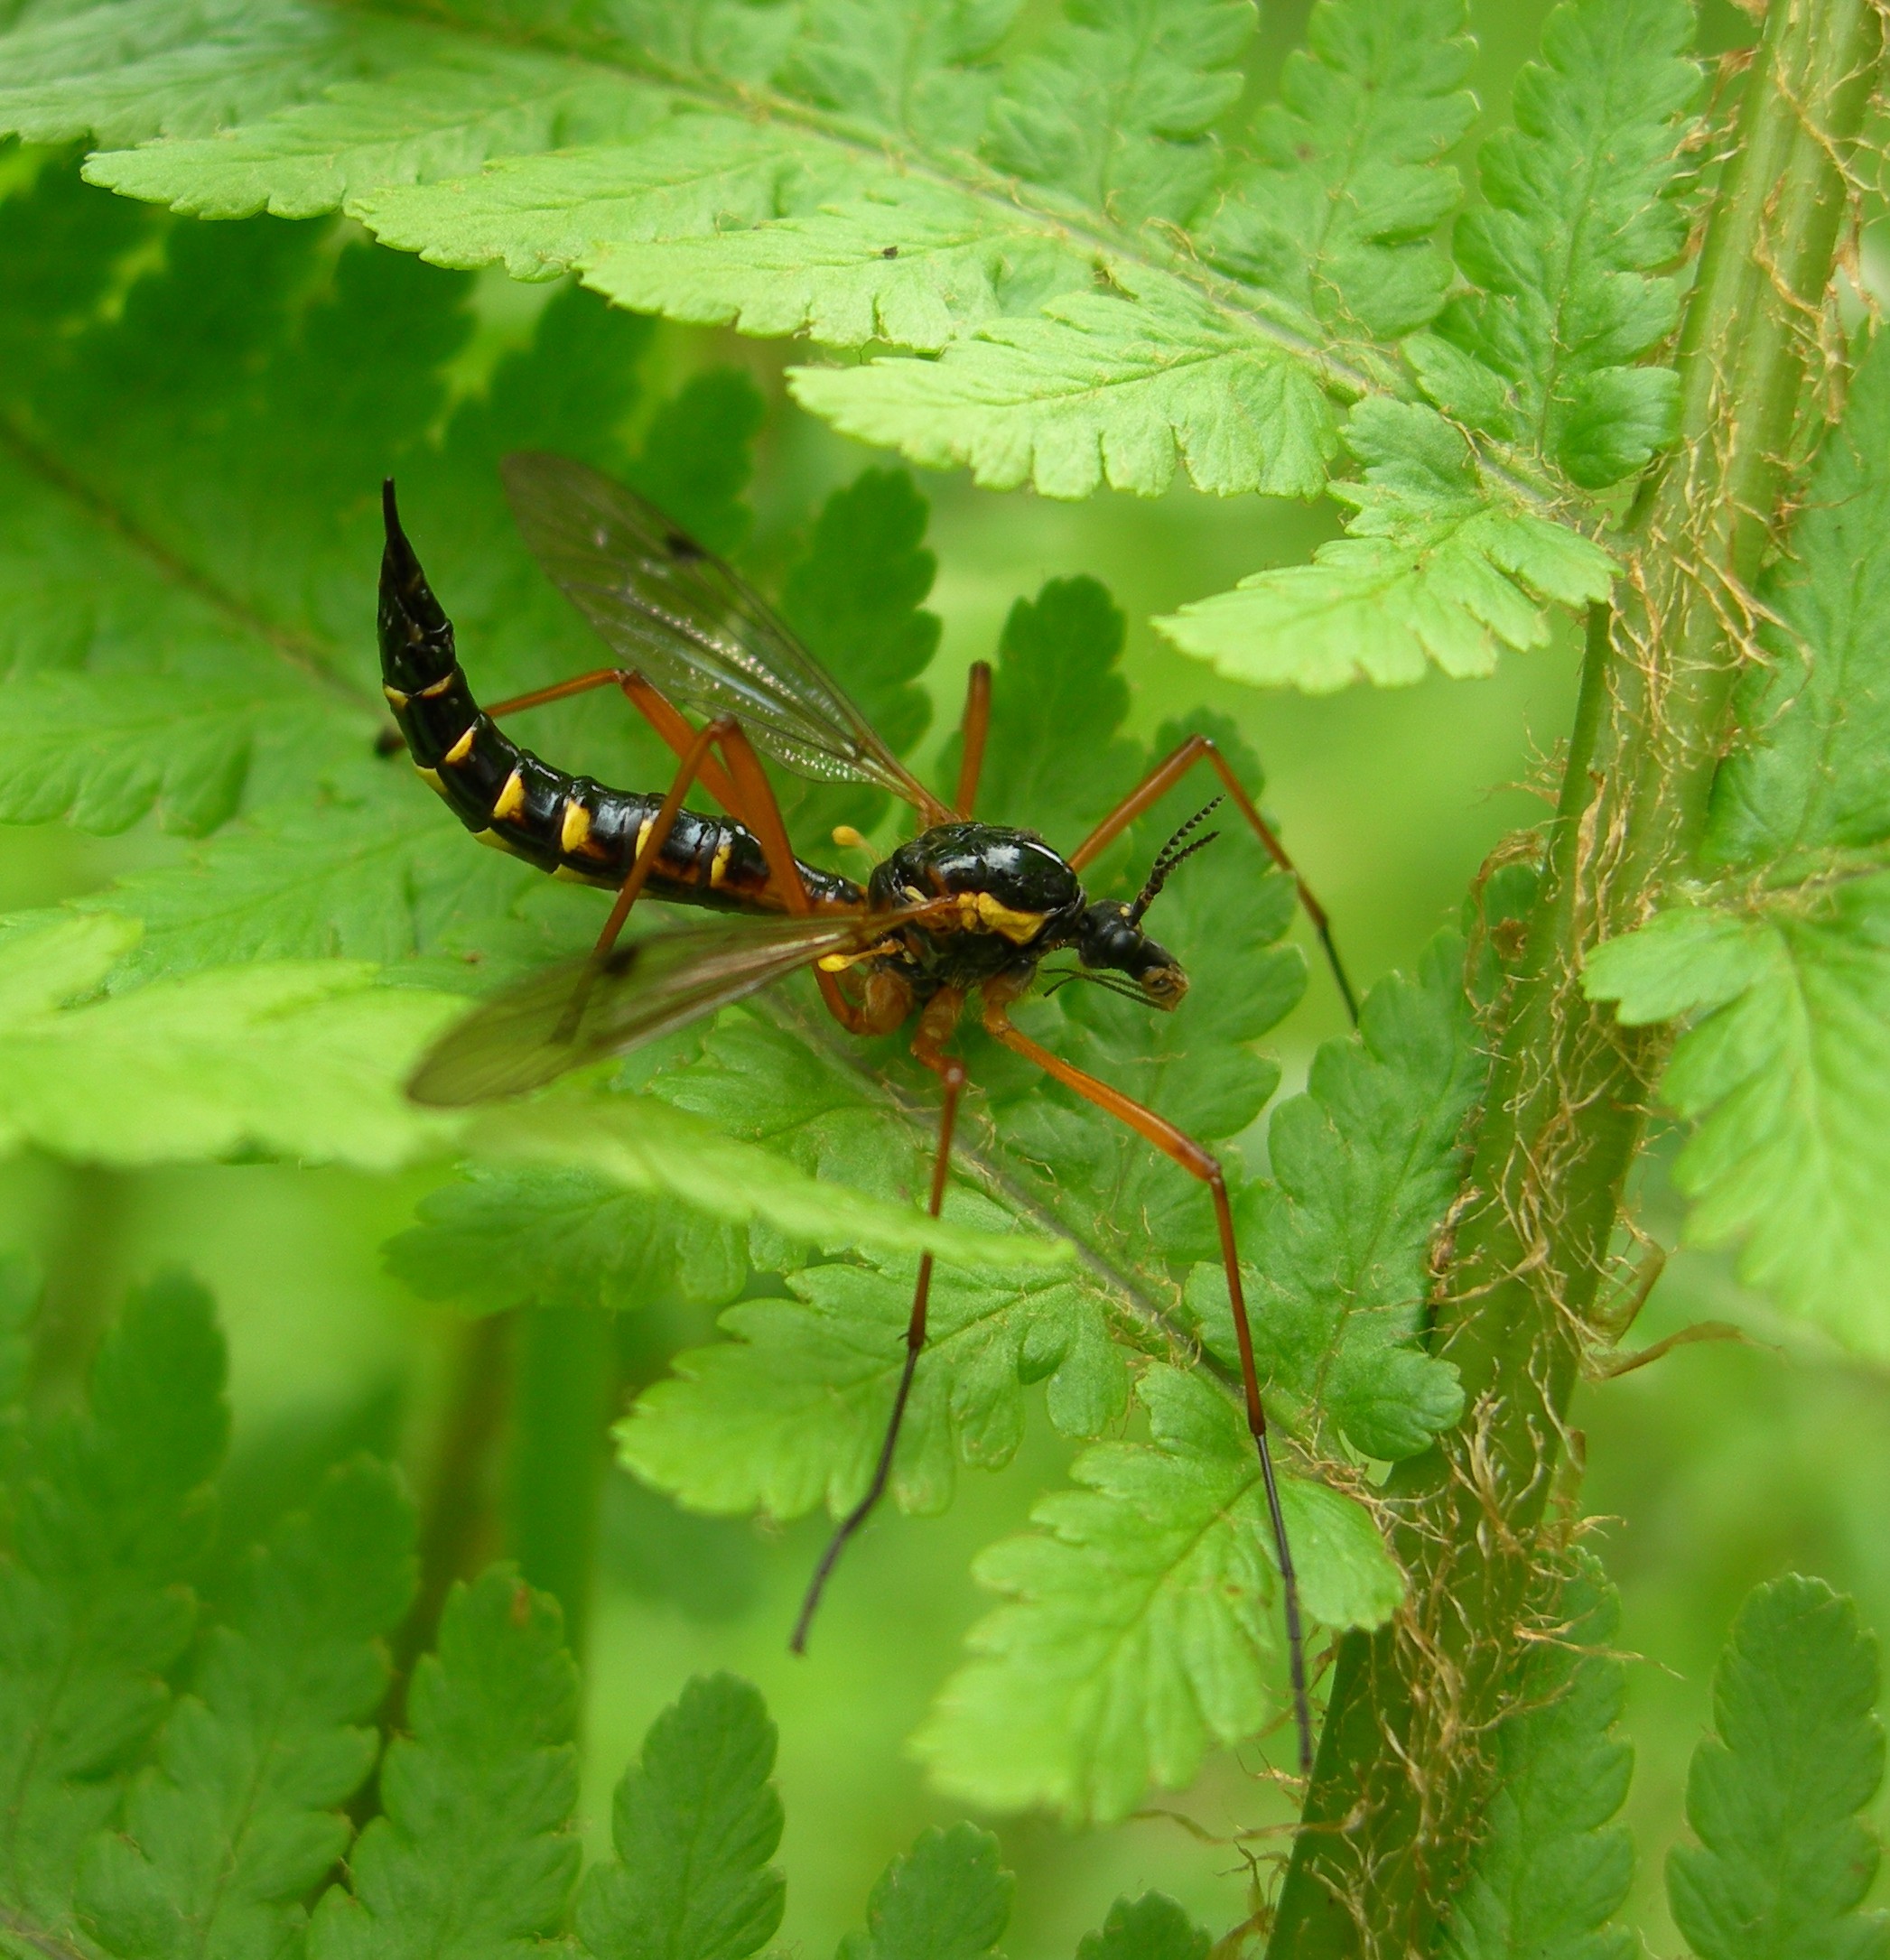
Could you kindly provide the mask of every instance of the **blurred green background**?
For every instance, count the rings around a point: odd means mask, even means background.
[[[941,730],[954,720],[966,664],[992,649],[1006,609],[1047,577],[1094,572],[1127,610],[1138,729],[1203,701],[1235,718],[1269,767],[1268,804],[1333,917],[1361,980],[1411,962],[1498,839],[1544,813],[1538,793],[1573,701],[1573,640],[1504,664],[1494,679],[1311,700],[1243,692],[1162,648],[1146,620],[1265,563],[1299,560],[1331,530],[1328,513],[1249,499],[1222,504],[1180,489],[1152,504],[1111,495],[1070,506],[929,478],[945,649],[932,672]],[[1001,1475],[964,1477],[957,1508],[944,1520],[881,1519],[848,1562],[807,1661],[789,1659],[784,1637],[823,1527],[774,1532],[690,1519],[613,1472],[604,1509],[586,1725],[588,1828],[602,1835],[610,1787],[648,1720],[694,1670],[728,1665],[759,1681],[781,1727],[790,1947],[820,1954],[861,1917],[871,1878],[922,1825],[960,1814],[928,1792],[901,1748],[985,1603],[966,1575],[974,1551],[1024,1521],[1033,1494],[1057,1481],[1064,1448],[1038,1421],[1020,1457]],[[1857,1593],[1869,1624],[1890,1626],[1890,1381],[1780,1322],[1736,1285],[1725,1258],[1682,1251],[1668,1263],[1634,1338],[1650,1341],[1705,1318],[1734,1324],[1746,1339],[1696,1346],[1578,1395],[1597,1546],[1622,1588],[1637,1773],[1630,1807],[1640,1858],[1634,1916],[1657,1953],[1679,1948],[1661,1900],[1660,1861],[1679,1827],[1687,1756],[1708,1723],[1709,1667],[1737,1600],[1755,1581],[1795,1567]],[[239,1510],[270,1502],[338,1431],[382,1443],[423,1465],[468,1331],[382,1275],[378,1252],[443,1168],[385,1180],[256,1166],[126,1175],[28,1157],[0,1166],[0,1244],[36,1253],[48,1278],[47,1368],[70,1374],[128,1283],[167,1263],[187,1263],[217,1290],[232,1347],[237,1444],[229,1501]],[[1196,1788],[1116,1830],[1078,1835],[1040,1820],[992,1819],[1020,1884],[1007,1949],[1017,1960],[1066,1955],[1117,1895],[1159,1885],[1218,1928],[1245,1916],[1252,1876],[1282,1851],[1283,1804],[1250,1762],[1216,1760]],[[756,478],[757,548],[868,459],[787,404],[779,379],[792,349],[666,328],[657,359],[674,376],[731,360],[752,372],[774,404]],[[54,902],[173,854],[177,844],[145,830],[107,841],[50,829],[0,831],[0,910]],[[1547,10],[1532,3],[1475,8],[1481,53],[1474,79],[1489,125]],[[460,365],[468,388],[526,333],[548,289],[481,283],[482,335]],[[1342,1017],[1318,981],[1283,1033],[1287,1093]],[[706,1327],[638,1322],[620,1329],[626,1375],[647,1378]],[[1638,1191],[1640,1224],[1671,1247],[1680,1222],[1656,1155]],[[1253,70],[1262,89],[1303,24],[1303,5],[1269,13]],[[1706,20],[1709,47],[1736,42],[1738,18],[1723,6]]]

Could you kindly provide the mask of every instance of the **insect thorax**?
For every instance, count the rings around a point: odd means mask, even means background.
[[[1081,884],[1069,864],[1034,832],[973,822],[936,826],[901,847],[874,870],[869,892],[875,906],[891,907],[954,896],[960,900],[959,915],[910,934],[922,966],[941,984],[972,984],[1034,961],[1064,942],[1085,906]]]

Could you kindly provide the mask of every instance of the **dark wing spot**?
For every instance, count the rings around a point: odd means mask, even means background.
[[[889,260],[897,259],[899,255],[899,247],[896,245],[889,245],[882,249],[880,255],[883,259]]]
[[[706,555],[703,548],[685,534],[678,530],[670,530],[666,536],[666,545],[673,558],[684,562],[699,560]]]

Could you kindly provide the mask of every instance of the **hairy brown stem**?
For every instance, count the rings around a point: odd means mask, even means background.
[[[1486,1810],[1491,1772],[1487,1742],[1528,1640],[1555,1622],[1560,1497],[1570,1486],[1564,1416],[1663,1045],[1659,1030],[1624,1030],[1583,999],[1579,972],[1587,949],[1638,924],[1699,846],[1715,768],[1727,739],[1730,690],[1756,623],[1749,596],[1783,511],[1810,374],[1823,358],[1827,293],[1849,201],[1848,161],[1872,91],[1882,31],[1875,0],[1774,0],[1703,249],[1681,345],[1681,439],[1638,506],[1615,603],[1591,618],[1579,705],[1540,899],[1494,1058],[1466,1209],[1438,1306],[1437,1349],[1460,1369],[1467,1402],[1463,1426],[1393,1480],[1411,1601],[1390,1628],[1343,1642],[1312,1791],[1269,1949],[1277,1960],[1399,1959],[1434,1952]]]

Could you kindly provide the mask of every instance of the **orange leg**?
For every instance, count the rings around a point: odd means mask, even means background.
[[[710,723],[694,738],[655,817],[651,820],[629,871],[619,889],[553,1038],[564,1043],[573,1039],[598,975],[614,946],[631,909],[648,879],[671,833],[688,788],[697,778],[713,744],[740,734],[732,720],[725,719]]]
[[[973,813],[987,739],[991,709],[992,669],[987,662],[974,662],[969,673],[966,699],[962,723],[962,754],[955,799],[955,812],[961,819],[970,819]]]
[[[738,723],[725,720],[715,725],[726,730],[718,739],[740,806],[731,812],[756,835],[788,910],[796,915],[810,914],[815,907],[803,883],[775,793],[756,752]],[[816,966],[815,978],[825,1007],[840,1025],[855,1034],[873,1034],[889,1031],[882,1022],[890,1004],[885,1000],[857,1005],[847,998],[835,975]],[[890,1026],[905,1018],[902,1007]]]
[[[690,737],[675,778],[647,835],[597,942],[592,959],[599,961],[610,951],[672,829],[691,781],[706,780],[711,748],[719,748],[727,770],[715,772],[731,789],[728,797],[718,796],[732,816],[756,834],[769,869],[770,881],[788,913],[803,916],[813,911],[772,786],[746,734],[732,717],[721,717]],[[834,975],[816,967],[815,979],[828,1010],[851,1033],[881,1032],[870,1013],[849,1001]]]
[[[890,1417],[869,1489],[835,1529],[810,1582],[790,1642],[792,1651],[802,1653],[825,1584],[845,1547],[875,1508],[887,1486],[919,1354],[925,1344],[934,1255],[928,1250],[921,1256],[905,1340],[906,1356]],[[930,1192],[929,1214],[936,1218],[941,1212],[958,1105],[966,1078],[963,1062],[941,1053],[941,1045],[955,1026],[963,1000],[962,993],[947,989],[934,996],[924,1010],[912,1045],[913,1054],[941,1079],[942,1093],[940,1132]]]
[[[681,713],[654,685],[634,670],[615,668],[598,670],[490,705],[483,711],[491,720],[608,686],[618,686],[680,759],[688,754],[695,731]],[[737,822],[748,822],[737,805],[733,785],[713,756],[703,756],[698,766],[698,778],[708,792]]]
[[[601,960],[612,948],[670,833],[690,782],[699,780],[729,815],[758,835],[780,900],[790,913],[802,915],[812,909],[771,785],[743,730],[732,718],[722,717],[698,733],[667,698],[635,669],[601,669],[496,703],[484,711],[492,719],[610,685],[618,686],[680,759],[679,773],[599,936],[593,957]],[[882,1032],[845,996],[833,974],[816,971],[816,980],[830,1013],[852,1033]],[[711,752],[720,747],[722,762]]]
[[[697,778],[712,746],[740,735],[733,720],[724,717],[706,725],[692,740],[660,807],[650,823],[629,872],[620,887],[593,950],[593,964],[601,963],[614,946],[634,903],[645,887],[671,833],[688,788]],[[805,912],[809,906],[796,873],[788,876],[802,902],[793,909]]]
[[[1153,806],[1195,764],[1206,757],[1218,775],[1225,790],[1277,865],[1294,879],[1299,899],[1321,943],[1351,1019],[1357,1025],[1358,1002],[1336,946],[1327,915],[1212,739],[1198,734],[1190,737],[1095,827],[1067,860],[1078,871],[1092,861],[1133,822]]]
[[[1312,1765],[1312,1731],[1299,1590],[1270,1451],[1228,1196],[1220,1165],[1211,1153],[1162,1117],[1042,1047],[1009,1022],[1004,997],[987,989],[982,1017],[986,1031],[1093,1104],[1132,1129],[1209,1188],[1216,1217],[1239,1353],[1247,1423],[1257,1451],[1280,1576],[1301,1776],[1309,1776]]]

